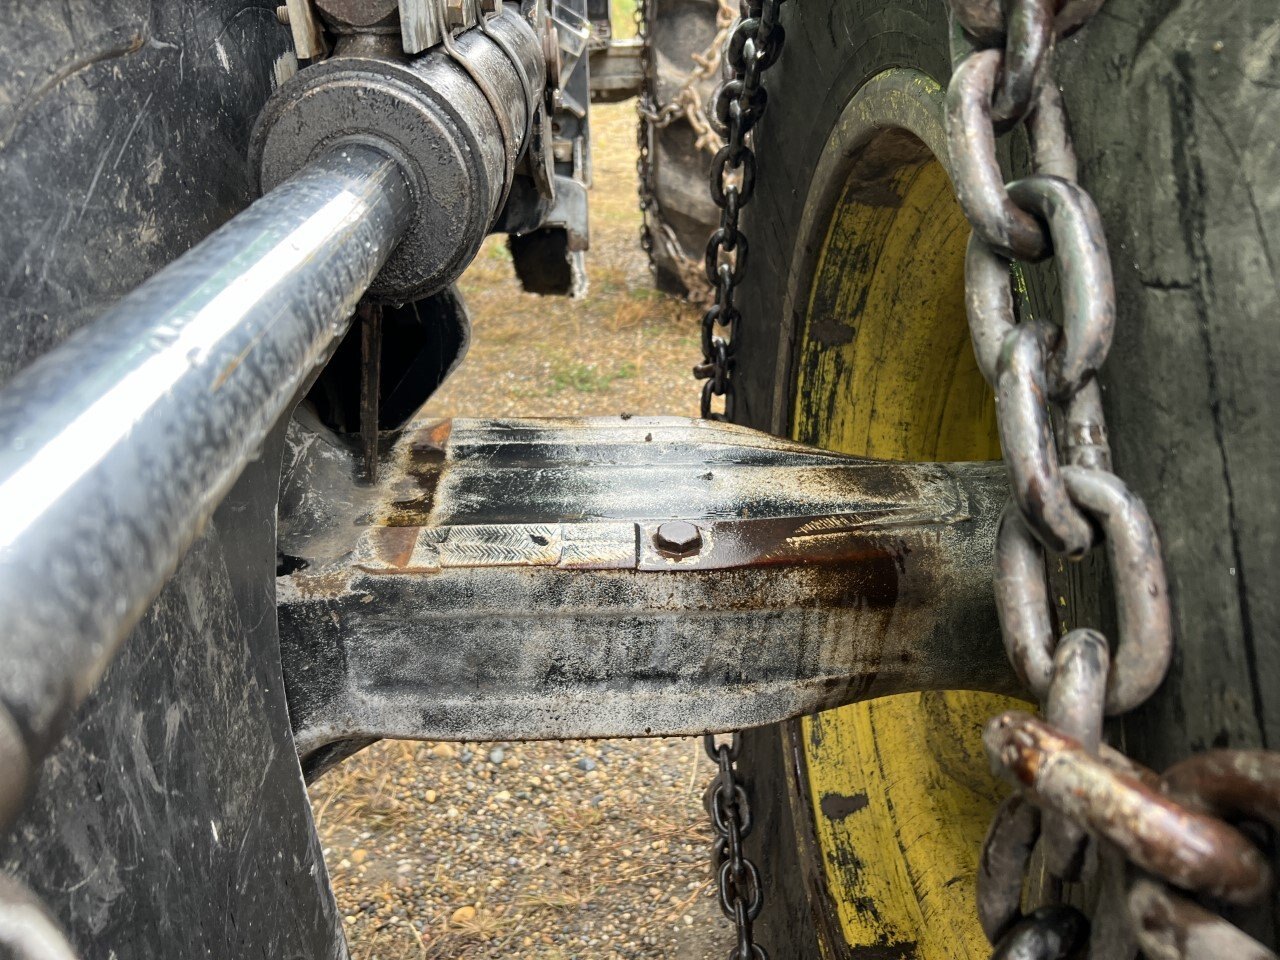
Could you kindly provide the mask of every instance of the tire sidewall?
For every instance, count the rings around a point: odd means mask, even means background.
[[[949,29],[945,3],[935,0],[884,3],[880,0],[797,0],[784,4],[781,21],[787,34],[782,57],[766,75],[767,110],[756,131],[757,178],[754,199],[742,213],[752,261],[736,298],[743,312],[735,373],[736,419],[745,425],[783,435],[789,428],[793,349],[803,328],[803,303],[789,303],[793,272],[800,264],[812,263],[814,237],[801,236],[805,208],[818,163],[847,104],[870,78],[892,68],[916,69],[945,86],[950,75]],[[742,768],[757,825],[747,845],[766,879],[765,907],[757,923],[757,938],[774,960],[803,960],[820,956],[843,956],[847,949],[827,883],[810,810],[800,721],[743,732]]]
[[[911,0],[885,3],[874,0],[796,0],[784,4],[781,21],[787,34],[782,58],[766,73],[767,109],[755,132],[757,175],[754,197],[743,213],[744,230],[750,242],[750,266],[736,296],[743,313],[736,357],[736,419],[747,426],[782,434],[788,426],[792,346],[802,327],[799,304],[788,310],[788,289],[794,265],[810,258],[800,244],[813,239],[800,236],[803,213],[817,164],[846,105],[869,79],[893,67],[919,70],[945,87],[950,75],[949,30],[946,5],[940,0]]]

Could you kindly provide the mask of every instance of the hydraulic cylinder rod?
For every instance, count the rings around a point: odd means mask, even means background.
[[[118,303],[108,314],[18,374],[0,393],[0,772],[0,832],[13,820],[36,762],[54,745],[73,710],[100,678],[118,645],[143,613],[313,371],[345,332],[354,308],[407,229],[415,206],[398,164],[373,147],[348,143],[315,160]]]

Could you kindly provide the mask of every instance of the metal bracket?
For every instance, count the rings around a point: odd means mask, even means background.
[[[439,44],[448,36],[477,25],[483,17],[480,0],[399,0],[399,6],[402,48],[406,54],[413,56]]]
[[[613,40],[590,47],[590,86],[592,102],[614,103],[639,95],[643,85],[643,71],[641,61],[643,46],[639,39],[630,38]]]
[[[310,0],[285,0],[286,17],[294,44],[296,56],[300,59],[312,59],[324,57],[328,52],[323,30],[317,18]]]
[[[299,752],[305,758],[337,742],[387,737],[435,739],[534,739],[686,734],[746,727],[899,691],[960,687],[1011,693],[1017,686],[1001,647],[988,578],[995,526],[1008,491],[1001,464],[900,464],[836,455],[731,425],[681,419],[637,417],[577,420],[460,420],[412,424],[390,449],[377,487],[359,487],[353,451],[315,425],[295,420],[281,505],[280,546],[289,574],[278,579],[278,606],[287,694]]]

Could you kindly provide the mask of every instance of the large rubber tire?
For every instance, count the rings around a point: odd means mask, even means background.
[[[1059,47],[1058,61],[1087,187],[1098,203],[1110,241],[1117,286],[1118,330],[1102,379],[1117,472],[1146,500],[1163,536],[1174,606],[1177,655],[1159,695],[1118,724],[1111,739],[1157,770],[1190,752],[1213,746],[1276,747],[1280,741],[1280,438],[1280,341],[1274,325],[1280,300],[1276,261],[1280,247],[1280,46],[1280,15],[1265,0],[1193,0],[1174,6],[1111,0],[1096,21]],[[907,99],[946,88],[951,66],[946,6],[937,0],[804,0],[785,4],[786,50],[765,78],[769,110],[758,128],[756,199],[743,215],[753,263],[737,299],[744,309],[736,379],[738,420],[758,428],[880,456],[944,457],[977,445],[991,410],[975,403],[966,426],[951,410],[927,428],[922,388],[911,382],[892,398],[874,378],[925,377],[928,363],[911,372],[909,350],[886,334],[882,288],[861,282],[861,296],[814,304],[809,297],[820,265],[832,261],[865,276],[891,275],[905,256],[920,280],[898,286],[941,290],[957,268],[954,244],[927,224],[949,218],[949,197],[936,200],[938,213],[908,220],[942,251],[931,268],[889,229],[878,246],[804,213],[837,180],[819,162],[859,92],[888,71],[916,71]],[[985,954],[967,901],[977,843],[966,866],[948,859],[955,851],[919,848],[941,832],[964,837],[959,819],[978,821],[984,787],[979,769],[947,769],[943,779],[875,784],[875,751],[937,757],[926,731],[949,730],[964,757],[973,708],[919,698],[906,709],[916,733],[885,729],[865,705],[745,735],[743,766],[756,825],[748,846],[767,879],[757,934],[774,959],[815,956],[950,958]],[[1097,568],[1087,566],[1072,573],[1064,621],[1112,627],[1098,588]],[[923,295],[894,335],[920,339],[919,325],[939,324],[937,350],[953,349],[953,308],[941,300],[932,314]],[[1048,268],[1028,271],[1025,310],[1057,316],[1056,279]],[[911,178],[861,168],[867,182],[888,188],[876,201],[887,211],[901,209]],[[891,835],[869,845],[848,842],[854,824],[867,817],[888,818]],[[1024,145],[1015,135],[1005,158],[1011,176],[1026,170]],[[1269,917],[1253,917],[1248,924],[1266,943],[1276,941]],[[866,789],[823,792],[822,784],[855,782],[867,778]],[[917,917],[909,930],[886,914],[894,910]],[[860,150],[850,145],[842,172],[853,170]],[[885,883],[893,888],[893,904],[873,895]],[[874,364],[856,354],[873,347],[884,355]],[[883,140],[885,163],[903,162]],[[965,376],[948,373],[948,390]]]
[[[665,126],[653,129],[651,145],[652,183],[657,214],[671,226],[677,242],[674,250],[659,237],[655,237],[653,260],[658,288],[679,296],[703,297],[709,289],[700,271],[709,234],[719,224],[719,211],[710,198],[707,175],[712,154],[698,147],[695,129],[682,115]],[[702,55],[716,38],[718,3],[714,0],[648,0],[651,66],[657,103],[668,104],[678,93],[695,67],[694,54]],[[694,87],[709,112],[718,77],[700,79]]]
[[[119,651],[52,755],[41,766],[38,784],[12,832],[0,838],[0,871],[25,881],[56,918],[83,959],[298,957],[339,960],[348,954],[291,736],[281,672],[274,594],[276,509],[284,435],[281,423],[240,478]],[[156,5],[143,0],[71,0],[58,6],[9,4],[0,8],[0,102],[10,105],[0,146],[0,254],[10,270],[0,309],[0,384],[99,316],[125,294],[247,206],[258,192],[246,161],[249,131],[266,98],[295,64],[289,34],[270,8],[251,0],[184,0]],[[6,902],[3,911],[10,932],[20,914]],[[0,670],[20,669],[7,657]]]

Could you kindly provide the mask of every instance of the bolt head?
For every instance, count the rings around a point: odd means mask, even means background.
[[[450,27],[466,27],[466,7],[465,0],[446,0],[445,8],[447,22]]]
[[[330,25],[342,28],[353,28],[358,29],[393,23],[398,17],[398,0],[315,0],[315,5]]]
[[[654,542],[659,552],[672,557],[686,557],[695,555],[700,552],[703,544],[701,530],[689,521],[677,520],[661,523],[655,533]]]

